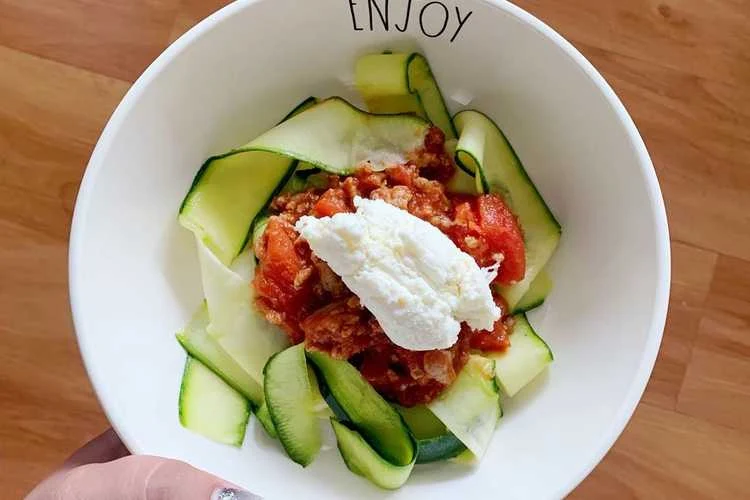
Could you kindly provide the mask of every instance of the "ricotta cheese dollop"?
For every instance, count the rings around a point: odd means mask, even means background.
[[[429,223],[381,200],[372,200],[355,197],[356,213],[342,213],[329,217],[318,218],[307,216],[300,218],[295,227],[317,256],[326,262],[375,317],[390,340],[398,346],[415,351],[449,348],[457,341],[461,322],[476,330],[490,330],[502,313],[493,300],[489,284],[497,274],[497,268],[480,268],[471,256],[461,251],[445,234]]]

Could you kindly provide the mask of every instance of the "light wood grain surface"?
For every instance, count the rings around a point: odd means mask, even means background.
[[[749,498],[750,446],[750,0],[520,0],[516,2],[556,28],[587,56],[615,88],[634,118],[651,152],[666,200],[672,237],[673,279],[668,322],[658,360],[643,400],[626,430],[605,459],[572,495],[577,498]],[[134,79],[168,43],[226,0],[0,0],[0,498],[19,498],[75,448],[108,426],[83,370],[72,331],[68,302],[66,264],[68,231],[78,183],[101,128]]]

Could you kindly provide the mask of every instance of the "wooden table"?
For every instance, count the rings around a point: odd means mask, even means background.
[[[677,498],[749,498],[750,465],[750,0],[523,0],[518,3],[563,33],[601,70],[629,108],[652,154],[667,204],[672,238],[673,278],[669,318],[659,358],[644,397],[628,427],[611,452],[572,496],[582,498],[670,497]],[[135,78],[173,39],[226,0],[0,0],[0,485],[3,498],[19,498],[72,450],[108,426],[84,373],[72,331],[68,303],[66,266],[68,230],[78,184],[93,146],[107,118]]]

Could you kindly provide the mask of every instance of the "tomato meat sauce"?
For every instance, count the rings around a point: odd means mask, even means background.
[[[480,266],[489,267],[500,261],[500,269],[495,284],[509,284],[524,278],[525,256],[522,233],[515,217],[499,196],[454,194],[447,191],[446,184],[455,173],[456,167],[444,148],[444,134],[433,126],[426,136],[423,147],[411,154],[407,162],[376,172],[364,164],[351,176],[326,175],[322,182],[301,192],[279,194],[270,203],[271,216],[262,237],[256,241],[255,248],[258,264],[254,281],[256,304],[268,320],[284,330],[292,343],[305,343],[308,349],[323,351],[336,358],[349,360],[383,397],[405,406],[429,403],[451,384],[466,362],[471,351],[501,352],[510,345],[508,334],[512,320],[507,314],[508,308],[499,295],[493,292],[503,314],[491,331],[475,331],[463,324],[456,344],[448,349],[425,351],[410,351],[391,343],[375,318],[324,261],[316,257],[294,229],[297,219],[306,215],[321,217],[355,211],[353,200],[356,196],[385,201],[431,223],[445,233],[460,249],[473,257]]]

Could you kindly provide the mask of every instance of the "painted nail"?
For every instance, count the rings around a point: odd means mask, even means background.
[[[223,488],[215,490],[211,497],[211,500],[262,500],[262,497],[243,490],[236,489],[230,488]]]

